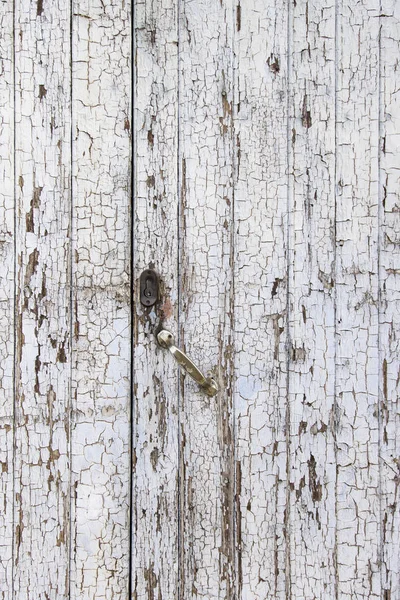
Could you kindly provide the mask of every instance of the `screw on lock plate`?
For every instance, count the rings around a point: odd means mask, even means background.
[[[147,307],[153,306],[157,302],[159,295],[159,282],[157,273],[151,269],[147,269],[143,271],[140,277],[140,300],[141,304]]]

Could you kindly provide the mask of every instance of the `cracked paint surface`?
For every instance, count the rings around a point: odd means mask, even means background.
[[[289,16],[290,40],[293,50],[289,66],[289,130],[291,134],[289,153],[288,292],[289,348],[288,398],[290,419],[290,438],[288,446],[289,520],[289,551],[290,571],[287,575],[287,593],[296,598],[335,597],[335,467],[335,318],[335,43],[335,10],[313,1],[305,5],[295,5]]]
[[[49,598],[66,597],[69,583],[69,500],[70,478],[69,444],[70,376],[70,305],[69,301],[70,253],[70,102],[69,38],[68,27],[70,15],[69,8],[56,1],[42,18],[37,15],[36,5],[16,2],[14,26],[16,31],[14,65],[15,90],[15,283],[14,425],[13,500],[13,580],[7,589],[8,597],[23,599],[33,597]]]
[[[232,340],[233,298],[232,275],[233,165],[233,61],[232,48],[233,34],[232,5],[206,0],[195,4],[183,2],[180,15],[180,81],[179,96],[180,118],[180,226],[183,233],[180,256],[181,292],[180,296],[181,330],[180,343],[190,357],[206,371],[215,368],[215,376],[221,391],[215,400],[205,397],[188,377],[182,388],[180,411],[181,498],[180,517],[182,536],[180,554],[181,597],[189,598],[231,598],[234,593],[234,490],[235,480],[232,390]]]
[[[381,171],[379,175],[379,216],[381,228],[379,242],[379,270],[380,292],[379,330],[380,338],[379,367],[381,373],[379,393],[380,405],[380,470],[381,550],[382,569],[381,576],[383,597],[392,598],[400,595],[399,573],[400,569],[399,537],[400,523],[399,489],[400,483],[400,442],[399,438],[400,422],[399,392],[400,372],[398,359],[400,336],[398,303],[400,299],[400,216],[398,160],[400,145],[400,99],[398,94],[396,81],[399,67],[397,59],[400,47],[400,39],[392,32],[400,27],[400,8],[397,2],[383,2],[382,11],[389,16],[382,24],[380,65],[381,81],[381,112],[380,161]]]
[[[378,318],[379,314],[378,239],[379,100],[378,64],[379,3],[365,1],[355,14],[344,5],[340,5],[340,17],[338,21],[338,89],[337,94],[336,247],[336,324],[337,346],[336,395],[337,412],[335,425],[337,454],[336,501],[337,589],[341,598],[382,598],[380,563],[381,534],[379,484],[379,426],[378,393],[379,371],[378,357],[379,343]]]
[[[177,7],[174,1],[164,0],[155,7],[152,1],[134,4],[135,31],[134,40],[134,167],[133,181],[135,201],[133,215],[133,280],[134,284],[133,327],[134,344],[132,366],[133,389],[134,393],[132,431],[133,454],[132,459],[132,566],[131,577],[132,599],[178,598],[178,515],[179,509],[178,486],[178,393],[179,377],[176,367],[155,341],[156,329],[160,322],[176,336],[178,332],[177,311],[178,269],[177,177],[178,115],[177,98],[178,88]],[[141,271],[154,267],[160,275],[161,301],[151,309],[143,307],[139,300],[139,282]]]
[[[235,38],[236,57],[235,144],[237,180],[235,184],[234,327],[235,384],[234,391],[236,450],[236,470],[238,474],[236,486],[236,533],[237,555],[236,582],[238,598],[280,598],[285,596],[287,523],[286,509],[287,469],[286,415],[287,379],[286,341],[287,337],[287,141],[287,66],[284,58],[287,51],[287,16],[284,3],[278,3],[274,18],[274,3],[257,2],[249,11],[242,2]]]
[[[130,3],[73,2],[72,42],[73,229],[72,301],[73,305],[72,372],[72,418],[71,461],[72,493],[71,516],[71,598],[105,600],[127,597],[129,576],[130,428],[130,163],[131,149],[130,120],[131,103]]]
[[[341,1],[329,7],[324,2],[146,0],[134,3],[97,0],[68,3],[18,0],[0,5],[0,257],[0,599],[137,600],[374,598],[400,600],[399,573],[399,264],[399,129],[398,68],[400,11],[395,0],[363,0],[353,7]],[[203,371],[212,370],[221,390],[216,398],[207,398],[154,341],[160,323],[175,335],[177,342]],[[151,310],[141,306],[138,295],[140,273],[150,267],[159,272],[161,301]]]
[[[7,590],[12,589],[13,561],[13,463],[14,450],[13,445],[14,430],[13,405],[14,321],[14,163],[15,158],[13,120],[14,98],[13,39],[13,10],[11,5],[3,5],[0,9],[0,25],[2,33],[0,37],[0,133],[2,142],[0,148],[0,259],[2,267],[2,275],[0,279],[0,558],[0,593],[4,599]]]

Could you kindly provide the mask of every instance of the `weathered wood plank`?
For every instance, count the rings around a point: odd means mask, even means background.
[[[347,2],[338,2],[337,77],[337,126],[336,139],[337,169],[336,229],[337,233],[336,298],[337,362],[336,377],[337,413],[337,549],[338,596],[344,600],[352,598],[381,598],[379,493],[378,358],[378,147],[379,140],[378,67],[379,2],[374,0],[362,0],[354,11]]]
[[[237,3],[235,43],[236,65],[234,114],[235,118],[235,163],[237,180],[235,184],[235,271],[234,277],[235,297],[234,318],[236,454],[237,563],[238,599],[286,598],[286,544],[289,533],[285,521],[287,474],[286,418],[287,414],[287,370],[286,349],[287,327],[287,168],[287,3],[260,0],[252,3]]]
[[[230,2],[222,4],[213,0],[181,1],[179,49],[180,65],[179,107],[180,113],[180,212],[181,224],[180,259],[180,345],[194,362],[206,371],[214,366],[221,391],[215,398],[209,398],[186,376],[182,390],[182,401],[180,406],[181,484],[180,529],[183,535],[180,560],[181,596],[188,600],[198,597],[229,599],[235,596],[235,550],[233,524],[235,476],[232,397],[232,341],[233,297],[232,274],[233,154],[232,109],[233,97],[233,8]]]
[[[134,321],[133,387],[134,393],[133,432],[132,533],[132,595],[134,599],[155,598],[178,598],[178,369],[172,357],[157,345],[155,334],[160,323],[174,335],[178,333],[178,207],[177,185],[178,107],[177,103],[178,89],[177,0],[154,0],[135,5],[134,20],[135,25],[134,52],[134,202],[133,245],[134,267],[133,277],[135,298]],[[159,273],[161,282],[161,303],[153,309],[144,308],[139,301],[139,281],[141,272],[151,266]]]
[[[400,128],[399,66],[400,42],[400,4],[392,0],[385,0],[381,7],[381,50],[380,59],[381,92],[380,99],[381,103],[380,114],[381,121],[379,190],[380,304],[379,340],[380,344],[380,399],[381,425],[380,438],[382,557],[382,597],[386,600],[398,600],[400,596],[400,511],[399,493],[400,473],[400,374],[399,356],[400,351],[400,213],[399,182]]]
[[[73,126],[73,255],[74,259],[73,270],[73,393],[72,468],[73,491],[71,575],[71,598],[88,599],[126,599],[129,585],[130,419],[130,310],[130,197],[131,163],[130,119],[131,111],[131,2],[98,2],[73,2],[72,60]]]
[[[71,164],[70,141],[70,9],[68,4],[56,1],[50,4],[28,3],[18,0],[14,3],[15,17],[15,144],[16,200],[16,333],[15,378],[14,543],[13,599],[43,598],[62,599],[68,597],[69,513],[70,498],[69,457],[70,361],[70,186]]]
[[[290,112],[289,133],[290,137],[289,252],[289,313],[290,343],[287,349],[289,366],[290,442],[289,478],[290,488],[290,587],[291,599],[335,598],[336,583],[335,560],[335,491],[336,471],[334,433],[335,379],[335,309],[334,305],[335,267],[335,7],[318,0],[306,3],[294,3],[290,22],[291,38],[289,90]]]
[[[0,474],[0,597],[4,600],[11,598],[12,589],[13,523],[13,456],[14,383],[13,379],[14,367],[14,114],[14,105],[13,6],[3,2],[0,7],[0,118],[0,259],[2,268],[0,282]]]

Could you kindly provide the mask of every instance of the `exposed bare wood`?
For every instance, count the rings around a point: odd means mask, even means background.
[[[158,0],[135,5],[134,129],[134,220],[133,224],[134,264],[133,278],[135,299],[134,318],[133,393],[134,400],[133,429],[132,544],[132,595],[133,599],[152,598],[178,598],[178,391],[179,373],[172,357],[157,345],[155,334],[160,323],[174,335],[178,333],[177,317],[178,309],[178,211],[177,185],[178,105],[178,53],[177,2],[173,0]],[[160,302],[152,309],[144,308],[139,302],[139,280],[141,272],[150,267],[159,272],[161,288]]]
[[[70,186],[71,164],[70,141],[70,12],[68,4],[55,1],[39,11],[36,3],[14,2],[15,18],[15,126],[16,254],[15,413],[14,506],[14,546],[13,599],[68,597],[69,575],[68,561],[70,538],[69,524],[70,486],[69,444],[70,374]]]
[[[72,514],[71,597],[81,600],[127,599],[129,577],[130,445],[130,313],[131,309],[130,290],[131,76],[131,2],[100,2],[74,2],[72,41],[73,54],[72,73],[73,97],[73,311],[73,414],[72,447],[73,510]]]

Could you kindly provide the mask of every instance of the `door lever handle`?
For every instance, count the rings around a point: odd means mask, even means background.
[[[214,396],[218,393],[218,388],[215,380],[211,377],[205,377],[202,373],[186,355],[185,353],[175,346],[174,336],[168,330],[161,330],[157,336],[157,341],[162,348],[169,350],[183,370],[196,381],[208,396]]]

